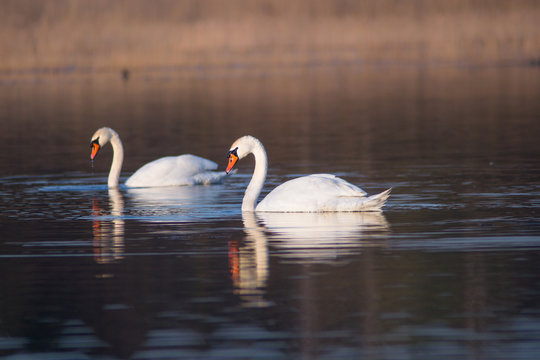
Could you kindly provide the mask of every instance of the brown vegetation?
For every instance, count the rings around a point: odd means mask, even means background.
[[[0,6],[0,70],[9,71],[70,67],[100,71],[110,69],[174,66],[185,67],[201,65],[218,66],[235,64],[280,65],[319,63],[338,61],[345,62],[444,63],[493,64],[539,61],[540,52],[540,2],[533,0],[464,0],[442,1],[416,0],[380,0],[376,1],[330,0],[182,0],[130,0],[120,1],[98,0],[3,0]]]

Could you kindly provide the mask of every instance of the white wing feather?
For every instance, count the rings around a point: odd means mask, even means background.
[[[288,181],[278,186],[263,199],[258,205],[255,210],[265,212],[324,212],[347,211],[380,211],[390,193],[390,189],[377,195],[366,197],[367,193],[358,187],[338,177],[328,174],[313,174]]]
[[[223,172],[210,171],[217,169],[217,163],[194,155],[186,154],[185,155],[164,157],[146,164],[136,171],[126,182],[126,186],[131,187],[168,186],[174,186],[204,184],[219,183],[226,174]]]

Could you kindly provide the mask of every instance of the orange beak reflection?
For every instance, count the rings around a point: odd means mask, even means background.
[[[228,165],[226,169],[226,173],[228,174],[232,169],[238,160],[239,159],[238,156],[233,153],[229,153],[228,158]]]
[[[94,160],[100,148],[100,146],[97,141],[93,141],[91,145],[91,157],[90,155],[91,160]]]

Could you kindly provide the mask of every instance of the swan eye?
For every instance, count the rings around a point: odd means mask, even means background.
[[[233,155],[235,155],[233,156],[238,157],[237,151],[238,147],[237,147],[234,149],[229,151],[227,155],[227,158],[230,158],[232,154]]]

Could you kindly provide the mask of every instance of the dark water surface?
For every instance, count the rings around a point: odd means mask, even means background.
[[[81,74],[0,79],[0,175],[0,355],[10,359],[249,359],[284,358],[299,359],[537,359],[540,355],[540,76],[539,68],[492,68],[324,67],[313,66],[307,69],[232,69],[184,73],[171,71],[136,72],[124,83],[119,76]],[[143,164],[161,156],[191,153],[217,161],[223,170],[229,145],[238,137],[249,133],[261,139],[269,155],[269,173],[265,193],[280,183],[297,175],[322,172],[334,173],[372,193],[394,188],[383,214],[242,214],[239,207],[253,168],[253,159],[242,160],[238,173],[227,178],[223,185],[156,189],[107,190],[106,179],[113,151],[107,145],[92,166],[89,159],[91,134],[103,124],[117,129],[125,145],[124,179]]]

